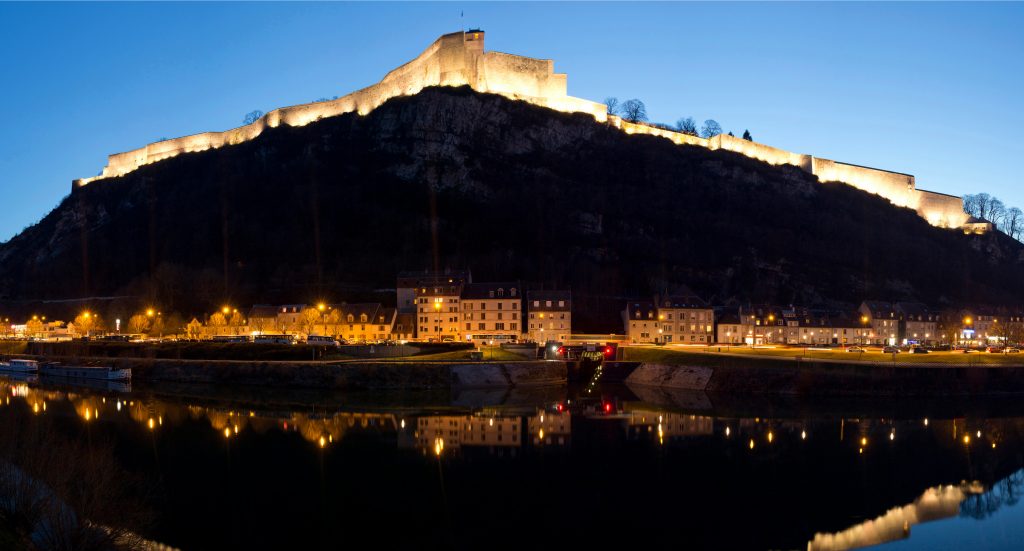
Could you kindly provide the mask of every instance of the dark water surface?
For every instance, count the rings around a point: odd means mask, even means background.
[[[615,386],[586,391],[561,387],[508,391],[373,393],[328,393],[173,386],[142,389],[79,388],[28,381],[0,380],[0,445],[65,454],[67,466],[85,462],[113,475],[96,498],[98,514],[109,525],[121,518],[143,536],[179,549],[230,549],[455,548],[576,549],[580,548],[767,549],[848,549],[880,544],[897,549],[1024,549],[1024,508],[1018,502],[1024,489],[1024,407],[1017,399],[798,403],[754,397],[675,393]]]

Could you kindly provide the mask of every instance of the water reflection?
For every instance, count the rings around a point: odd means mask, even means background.
[[[969,496],[976,496],[985,492],[979,482],[928,488],[922,495],[909,504],[891,509],[883,515],[856,525],[837,533],[825,534],[816,534],[808,544],[808,551],[842,551],[890,542],[896,540],[908,538],[912,525],[953,517],[959,513],[961,505]]]
[[[567,521],[604,524],[632,533],[649,524],[666,525],[683,522],[693,547],[849,549],[908,538],[914,525],[958,516],[985,519],[996,508],[1017,504],[1024,475],[1019,475],[1024,447],[1024,416],[946,415],[901,415],[804,412],[774,406],[726,408],[711,405],[726,398],[688,395],[640,396],[624,388],[594,389],[580,397],[565,389],[469,400],[462,394],[427,401],[388,396],[347,404],[351,396],[325,403],[278,399],[242,400],[191,392],[172,397],[149,391],[60,387],[28,380],[0,382],[0,420],[13,407],[31,416],[71,419],[75,430],[106,431],[119,440],[126,463],[163,486],[158,526],[147,536],[183,548],[274,544],[317,547],[342,513],[350,520],[349,530],[381,528],[359,502],[387,517],[422,527],[430,547],[459,547],[460,538],[484,535],[497,527],[476,516],[481,499],[508,516],[539,500],[657,504],[638,518],[621,507],[566,509]],[[240,528],[206,542],[210,510],[190,510],[195,492],[209,493],[212,510],[224,510],[267,527],[258,537]],[[670,532],[648,531],[639,542],[680,542]],[[452,526],[457,518],[475,526],[460,536]],[[410,536],[397,544],[425,543]],[[273,514],[281,517],[280,529],[273,529]],[[549,534],[556,543],[569,534]],[[724,530],[735,523],[749,530]]]

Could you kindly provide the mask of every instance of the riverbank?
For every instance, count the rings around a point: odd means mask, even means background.
[[[861,396],[891,397],[969,395],[1009,395],[1024,394],[1024,367],[1012,366],[931,364],[861,363],[821,359],[758,357],[728,354],[714,354],[661,350],[642,349],[625,351],[624,356],[631,359],[644,358],[626,379],[628,385],[720,393],[792,395],[806,397]]]
[[[692,365],[719,365],[720,361],[714,358],[731,358],[786,362],[793,363],[812,362],[886,367],[901,366],[948,367],[1000,366],[1005,367],[1024,367],[1024,354],[965,353],[961,350],[955,351],[935,351],[925,354],[900,353],[896,354],[884,353],[876,349],[868,349],[863,352],[850,352],[842,348],[789,347],[782,346],[762,347],[716,345],[711,346],[625,346],[621,348],[621,360],[670,364],[684,363]]]

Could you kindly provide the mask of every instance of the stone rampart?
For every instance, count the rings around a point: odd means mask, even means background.
[[[721,134],[711,138],[708,145],[712,149],[722,149],[735,152],[775,165],[783,165],[787,164],[797,166],[808,172],[812,172],[812,156],[795,153],[725,134]]]
[[[864,191],[884,197],[897,206],[913,208],[917,208],[917,194],[915,194],[915,180],[912,175],[904,174],[855,165],[814,157],[812,163],[812,173],[824,182],[831,181],[846,183]]]
[[[684,144],[731,151],[775,165],[794,165],[824,181],[841,182],[885,198],[895,205],[914,209],[933,226],[969,229],[960,198],[915,189],[914,176],[834,161],[788,151],[728,135],[720,135],[706,139],[647,124],[630,122],[609,114],[604,104],[568,96],[566,74],[555,73],[552,60],[534,59],[505,53],[484,51],[484,33],[480,31],[449,33],[438,39],[413,60],[387,73],[380,82],[337,99],[276,109],[253,123],[223,132],[208,132],[157,142],[135,150],[110,155],[101,175],[73,181],[73,189],[100,179],[124,175],[142,166],[185,153],[204,151],[255,139],[266,127],[302,126],[323,118],[354,112],[365,115],[391,98],[413,95],[430,86],[470,86],[476,91],[496,94],[565,112],[588,114],[630,134],[645,134],[666,138],[679,145]]]
[[[72,188],[83,186],[100,179],[124,175],[142,166],[185,153],[203,151],[252,140],[261,134],[265,128],[283,125],[302,126],[323,118],[354,112],[365,115],[393,97],[414,95],[426,87],[468,85],[481,92],[493,93],[563,111],[588,113],[600,121],[605,121],[606,107],[602,104],[567,96],[566,75],[554,73],[552,60],[540,60],[496,52],[483,52],[484,32],[459,33],[443,35],[413,60],[387,73],[380,82],[337,99],[275,109],[253,123],[222,132],[208,132],[157,142],[135,150],[111,155],[100,176],[75,180]]]
[[[966,228],[970,216],[964,212],[962,199],[958,197],[924,190],[917,190],[918,197],[917,204],[917,212],[931,224],[935,226],[951,228]]]

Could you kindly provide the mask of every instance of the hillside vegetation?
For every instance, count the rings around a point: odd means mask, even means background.
[[[1024,297],[1024,255],[1019,244],[1001,235],[975,236],[934,228],[912,212],[842,184],[824,183],[792,166],[775,167],[729,152],[677,145],[656,137],[627,135],[583,115],[569,115],[464,88],[430,88],[413,97],[393,99],[367,116],[348,114],[304,126],[271,128],[252,142],[165,160],[119,178],[100,181],[74,192],[40,222],[0,246],[0,301],[122,296],[186,314],[208,311],[222,303],[341,301],[393,286],[396,271],[437,267],[470,268],[477,281],[520,279],[530,284],[573,288],[579,329],[607,331],[620,327],[615,314],[624,299],[686,283],[708,299],[823,304],[872,298],[920,300],[937,306],[967,303],[1021,304]]]

